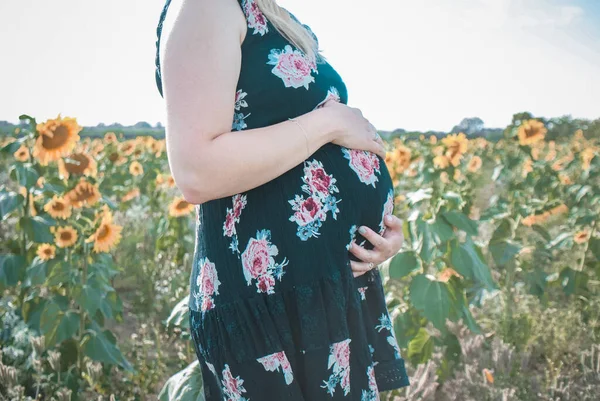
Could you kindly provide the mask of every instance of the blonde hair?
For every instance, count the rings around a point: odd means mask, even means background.
[[[316,39],[308,29],[296,20],[290,16],[290,14],[276,3],[276,0],[255,0],[258,6],[267,19],[272,23],[282,36],[303,52],[312,60],[316,62],[325,59],[319,53],[318,44]]]

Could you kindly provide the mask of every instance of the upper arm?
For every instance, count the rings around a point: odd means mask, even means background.
[[[234,102],[241,61],[240,44],[246,32],[245,18],[241,9],[235,0],[173,0],[170,10],[164,22],[161,43],[161,68],[164,96],[167,114],[167,145],[172,169],[185,169],[186,161],[196,159],[203,144],[222,133],[230,131],[234,112]]]

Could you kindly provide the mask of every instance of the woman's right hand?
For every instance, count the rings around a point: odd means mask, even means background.
[[[329,109],[336,120],[336,124],[339,128],[335,133],[335,139],[330,142],[349,148],[370,151],[381,156],[385,161],[386,153],[386,149],[383,141],[380,136],[375,137],[377,130],[362,114],[360,109],[351,107],[332,99],[323,104],[322,107]]]

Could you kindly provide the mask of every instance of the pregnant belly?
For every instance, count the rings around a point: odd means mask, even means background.
[[[196,255],[198,260],[205,258],[215,263],[220,279],[224,283],[240,283],[236,286],[231,284],[231,292],[223,290],[233,296],[251,296],[257,290],[240,282],[245,277],[239,274],[252,258],[248,255],[267,261],[269,265],[285,267],[288,284],[313,281],[317,276],[330,276],[332,271],[348,267],[347,260],[357,260],[347,247],[353,239],[369,250],[373,246],[356,231],[362,224],[377,232],[383,231],[383,216],[392,213],[394,196],[392,180],[383,159],[373,153],[347,149],[334,144],[326,144],[302,163],[272,181],[253,189],[230,197],[214,200],[201,205],[199,230],[197,238]],[[245,288],[247,295],[237,294],[238,288]]]

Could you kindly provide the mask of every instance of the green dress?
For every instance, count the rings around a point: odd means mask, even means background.
[[[386,305],[380,272],[376,269],[354,279],[349,261],[358,259],[347,249],[352,240],[368,249],[374,248],[356,229],[363,224],[382,234],[385,229],[383,217],[394,212],[394,191],[392,181],[383,159],[372,152],[350,149],[329,142],[295,167],[269,182],[250,190],[197,205],[196,241],[191,275],[189,300],[191,335],[202,371],[206,401],[353,400],[370,401],[379,400],[378,392],[408,386],[409,382]],[[312,63],[276,30],[261,12],[254,0],[238,0],[248,24],[247,34],[241,46],[242,62],[232,118],[232,132],[272,125],[314,110],[330,98],[347,104],[347,91],[343,80],[329,63]],[[171,0],[166,1],[157,30],[156,75],[158,89],[162,95],[159,53],[161,27]]]

